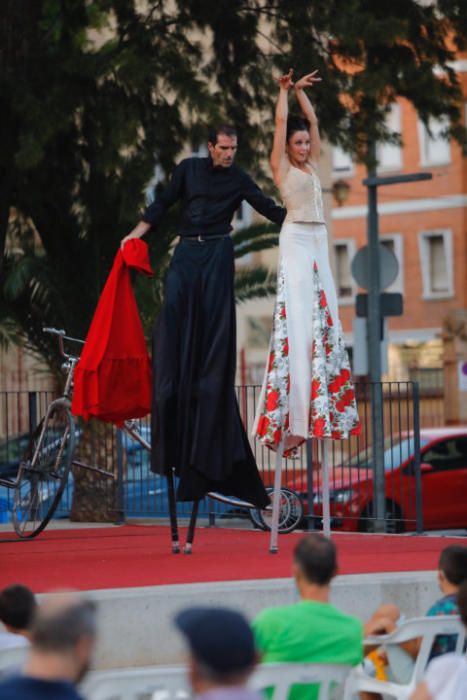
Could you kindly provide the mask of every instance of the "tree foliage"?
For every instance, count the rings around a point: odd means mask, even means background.
[[[275,89],[270,75],[293,66],[297,74],[318,67],[324,80],[313,94],[323,134],[365,161],[369,140],[395,139],[385,126],[385,114],[398,95],[410,101],[426,122],[431,115],[448,117],[453,138],[464,139],[460,118],[461,90],[451,63],[457,50],[466,49],[466,1],[442,0],[432,4],[409,0],[345,0],[174,0],[170,2],[154,0],[3,0],[0,21],[0,177],[1,323],[12,320],[29,343],[50,360],[54,355],[40,331],[43,323],[66,326],[69,332],[80,337],[85,333],[121,237],[132,228],[144,203],[144,192],[157,164],[168,174],[185,143],[204,141],[204,125],[212,120],[225,119],[240,126],[240,163],[259,176],[261,159],[270,146]],[[163,228],[151,240],[151,252],[158,275],[152,288],[139,289],[147,322],[161,300],[163,278],[176,230],[176,212],[171,212]],[[237,239],[238,255],[276,243],[269,230],[253,230]],[[239,277],[240,297],[259,291],[265,272]],[[9,218],[12,244],[4,245]]]

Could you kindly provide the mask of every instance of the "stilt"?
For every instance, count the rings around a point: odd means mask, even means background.
[[[283,440],[281,441],[276,452],[275,475],[274,481],[273,504],[273,509],[271,527],[270,549],[270,553],[278,553],[278,533],[280,509],[281,474],[282,464],[282,458],[284,446]]]
[[[329,445],[328,440],[324,439],[320,440],[321,452],[322,482],[322,497],[323,519],[323,534],[327,537],[331,537],[330,516],[330,499],[329,476]]]
[[[186,543],[184,549],[184,554],[192,554],[192,546],[194,539],[197,518],[199,505],[199,501],[194,501],[193,504],[187,535]]]
[[[169,510],[171,531],[172,553],[180,553],[180,544],[179,540],[177,516],[173,472],[170,468],[167,474]]]

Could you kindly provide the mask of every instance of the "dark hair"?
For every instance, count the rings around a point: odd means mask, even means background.
[[[460,585],[457,595],[457,603],[460,617],[464,625],[467,627],[467,580],[463,580],[465,581]]]
[[[303,117],[296,116],[294,115],[290,115],[287,120],[286,141],[288,142],[293,134],[298,131],[309,131],[310,123]]]
[[[294,554],[294,560],[305,576],[308,582],[320,585],[327,585],[335,575],[337,571],[337,561],[336,548],[333,542],[320,533],[312,533],[302,538],[295,547]]]
[[[209,128],[208,133],[208,142],[214,145],[217,143],[217,139],[220,134],[225,135],[229,137],[236,137],[237,133],[236,128],[225,124],[221,124]]]
[[[87,600],[83,601],[76,601],[50,610],[45,606],[39,610],[32,628],[32,642],[35,647],[44,651],[63,652],[72,651],[80,639],[85,636],[94,637],[96,633],[96,606],[94,602]]]
[[[456,585],[460,585],[463,581],[467,579],[467,547],[460,545],[450,545],[442,550],[439,561],[439,569],[443,572],[450,583]]]
[[[37,604],[33,592],[28,588],[20,584],[16,584],[5,588],[0,593],[0,621],[15,630],[25,630],[30,628],[37,608]]]

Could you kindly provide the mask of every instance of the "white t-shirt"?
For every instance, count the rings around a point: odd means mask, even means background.
[[[0,651],[7,649],[15,649],[20,648],[29,647],[29,641],[22,635],[6,632],[0,632]]]
[[[432,660],[427,669],[424,680],[430,693],[434,700],[467,700],[467,658],[450,652]]]

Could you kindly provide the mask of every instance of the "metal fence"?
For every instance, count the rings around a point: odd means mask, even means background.
[[[361,435],[344,440],[331,442],[330,487],[332,526],[345,530],[369,530],[373,528],[374,518],[371,397],[376,387],[382,399],[384,439],[384,464],[386,477],[386,526],[389,531],[410,530],[421,524],[419,462],[416,446],[420,428],[418,385],[413,382],[385,382],[376,386],[369,383],[357,383],[355,387],[362,427]],[[93,421],[80,424],[75,459],[85,465],[90,464],[112,473],[113,478],[74,466],[56,516],[91,522],[102,521],[120,522],[132,518],[163,518],[168,516],[167,486],[165,479],[150,472],[150,455],[131,437],[109,425]],[[52,395],[48,392],[0,392],[0,476],[13,477],[32,430],[44,413]],[[304,527],[321,527],[321,464],[317,441],[311,440],[300,447],[294,459],[284,459],[282,483],[300,494],[305,506]],[[213,525],[217,519],[248,517],[247,511],[206,498],[200,505],[200,517],[208,518]],[[252,385],[236,387],[241,416],[250,435],[260,388]],[[251,443],[260,473],[266,486],[273,484],[275,454],[251,437]],[[1,486],[0,491],[0,522],[8,522],[11,516],[12,492]],[[191,504],[178,503],[179,516],[190,516]],[[140,431],[147,440],[149,435],[149,419],[140,420]]]

